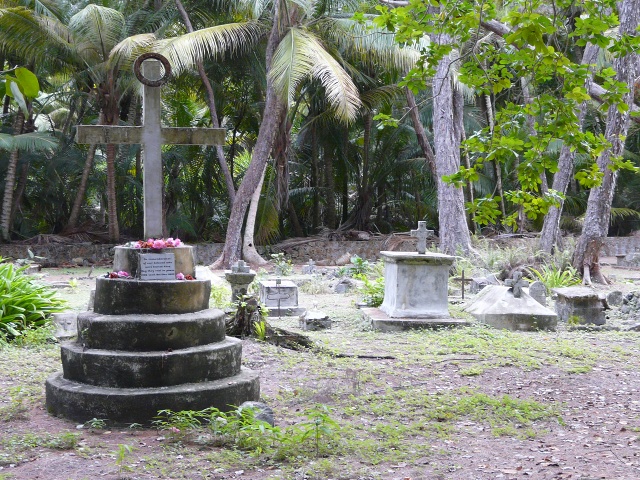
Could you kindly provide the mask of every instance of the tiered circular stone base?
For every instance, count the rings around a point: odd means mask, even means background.
[[[82,422],[95,418],[102,418],[117,423],[148,423],[156,417],[159,410],[200,410],[210,407],[227,410],[251,400],[258,400],[260,395],[258,374],[241,367],[242,344],[238,339],[225,337],[224,312],[209,308],[210,280],[143,281],[139,280],[99,278],[96,284],[94,312],[86,312],[78,315],[78,341],[63,344],[61,348],[63,372],[52,375],[46,382],[46,401],[49,412]]]
[[[109,388],[90,385],[65,379],[61,373],[54,374],[46,382],[47,409],[50,413],[68,418],[78,422],[85,422],[94,418],[105,419],[122,424],[131,423],[149,424],[157,415],[159,410],[170,409],[174,411],[191,410],[202,410],[211,406],[223,411],[228,411],[246,401],[259,399],[259,381],[257,373],[244,369],[236,376],[208,382],[191,383],[168,387],[148,388]]]
[[[99,313],[116,315],[123,314],[177,314],[197,312],[208,308],[211,288],[210,280],[160,280],[147,281],[132,279],[113,279],[101,277],[96,279],[96,288],[94,302],[94,312]]]

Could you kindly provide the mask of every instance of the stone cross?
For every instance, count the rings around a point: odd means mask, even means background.
[[[232,273],[249,273],[250,271],[250,267],[246,262],[242,260],[239,260],[231,267]]]
[[[411,236],[417,237],[417,250],[419,254],[426,254],[426,239],[434,234],[434,230],[427,230],[425,221],[418,221],[418,230],[411,230]]]
[[[316,267],[316,263],[311,259],[310,258],[307,265],[303,266],[302,271],[303,274],[311,274],[315,273]]]
[[[163,177],[161,155],[162,144],[209,145],[219,145],[225,142],[225,129],[183,128],[170,128],[161,126],[161,103],[160,86],[168,81],[171,71],[170,65],[164,56],[154,53],[146,53],[137,58],[134,67],[134,72],[143,85],[143,126],[118,126],[104,125],[78,126],[76,142],[88,144],[141,144],[143,156],[144,238],[163,238]],[[164,66],[164,76],[161,76],[160,65]]]
[[[523,287],[527,287],[530,283],[528,281],[522,280],[522,272],[514,272],[512,279],[505,280],[505,284],[511,287],[515,298],[521,298],[522,290]]]

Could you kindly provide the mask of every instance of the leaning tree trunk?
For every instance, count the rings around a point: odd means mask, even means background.
[[[3,242],[10,242],[10,220],[13,201],[17,165],[19,157],[19,151],[16,149],[10,153],[5,180],[5,187],[2,208],[2,214],[0,218],[0,232],[2,236]],[[14,135],[18,135],[22,133],[25,122],[25,117],[23,112],[20,108],[17,113],[13,128]]]
[[[599,169],[604,174],[601,185],[591,189],[588,201],[582,233],[578,241],[573,259],[573,266],[582,273],[584,283],[589,284],[591,280],[600,283],[607,283],[599,268],[599,248],[593,248],[607,236],[610,220],[610,213],[617,177],[617,172],[610,169],[612,156],[621,156],[624,148],[624,139],[627,134],[629,123],[629,109],[623,112],[618,111],[618,105],[609,106],[605,135],[612,146],[601,154],[597,161]],[[622,103],[629,105],[633,103],[634,82],[638,67],[638,54],[628,54],[615,60],[616,80],[628,86],[629,91],[623,95]],[[620,25],[619,30],[620,35],[633,35],[640,21],[640,3],[636,0],[623,0],[619,10]]]
[[[560,242],[560,221],[565,200],[561,199],[558,207],[552,206],[545,216],[540,238],[539,247],[541,251],[551,254],[556,247]],[[575,152],[569,145],[563,144],[558,161],[557,170],[553,178],[552,189],[565,195],[570,181],[573,175]],[[581,63],[583,66],[595,63],[599,48],[590,42],[585,49]],[[587,103],[585,100],[581,105],[577,115],[580,127],[582,128],[586,114],[587,108]],[[589,90],[592,79],[590,75],[585,84],[585,88]]]
[[[243,247],[242,251],[243,259],[249,264],[261,266],[268,263],[257,251],[255,247],[254,237],[257,212],[263,184],[266,172],[266,165],[265,163],[260,180],[251,198],[249,209],[247,215],[243,241]]]
[[[278,98],[270,80],[267,75],[267,83],[265,105],[257,140],[252,153],[252,159],[239,187],[231,211],[222,255],[211,267],[221,266],[228,269],[241,256],[241,236],[244,217],[251,198],[257,187],[270,153],[275,135],[280,125],[279,121],[281,108],[284,108],[282,101]],[[273,25],[269,37],[266,54],[267,60],[265,65],[270,66],[273,53],[278,44],[284,36],[279,27],[279,2],[276,2]]]
[[[438,184],[438,201],[440,250],[447,254],[454,255],[460,251],[467,253],[471,251],[471,243],[469,231],[466,220],[464,204],[464,195],[462,189],[444,181],[442,177],[446,175],[452,175],[458,171],[460,166],[460,138],[457,125],[458,119],[462,112],[455,108],[451,72],[455,57],[450,53],[439,62],[433,81],[433,114],[434,138]],[[445,34],[433,35],[434,42],[441,44],[451,44],[451,38]]]
[[[405,94],[410,116],[417,140],[432,174],[435,178],[436,172],[436,166],[435,155],[427,137],[424,127],[421,121],[414,94],[405,86]]]
[[[212,85],[207,75],[202,61],[198,60],[196,63],[199,75],[207,93],[208,104],[213,128],[220,128],[215,101],[215,97]],[[218,160],[225,182],[231,205],[233,204],[236,193],[232,175],[224,154],[222,145],[216,145],[216,151]],[[194,30],[187,12],[186,11],[180,0],[176,0],[176,5],[188,32],[192,33]]]

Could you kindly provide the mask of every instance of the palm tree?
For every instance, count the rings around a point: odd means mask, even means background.
[[[6,10],[0,15],[0,22],[11,26],[10,29],[0,29],[0,44],[5,50],[14,52],[26,60],[36,63],[42,62],[54,68],[62,69],[72,73],[78,86],[84,84],[90,90],[99,109],[99,124],[114,125],[119,122],[120,102],[123,94],[130,86],[130,80],[119,77],[120,63],[109,61],[110,52],[122,39],[127,37],[129,25],[122,13],[110,8],[89,4],[68,19],[42,16],[35,11],[17,8],[12,11]],[[111,241],[118,242],[119,236],[115,189],[115,167],[116,145],[106,145],[107,186],[109,237]]]

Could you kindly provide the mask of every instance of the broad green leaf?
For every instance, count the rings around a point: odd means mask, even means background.
[[[27,99],[32,99],[37,97],[39,93],[40,89],[39,83],[36,75],[24,67],[20,67],[16,69],[15,73],[22,92]]]

